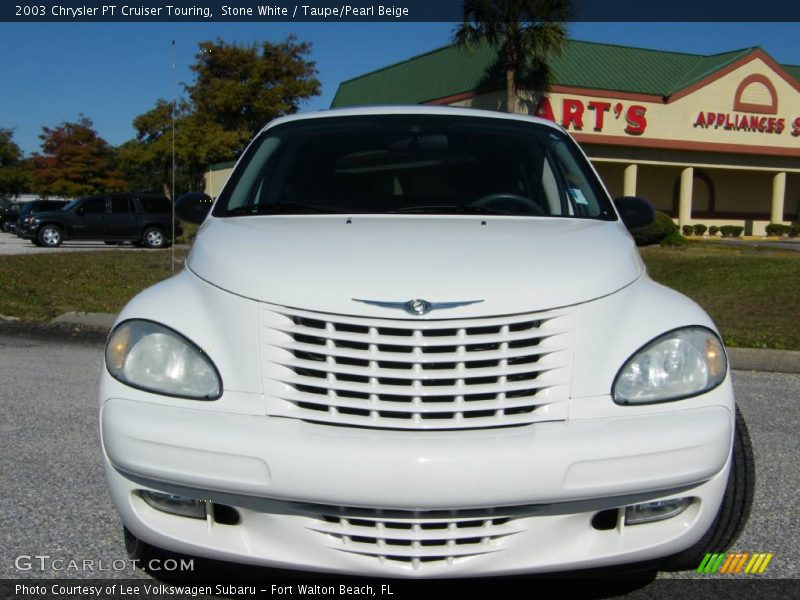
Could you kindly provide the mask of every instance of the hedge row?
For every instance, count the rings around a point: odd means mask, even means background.
[[[710,236],[715,236],[719,233],[723,237],[740,237],[744,230],[744,226],[723,225],[725,226],[713,226],[708,227],[702,224],[697,224],[693,225],[685,225],[681,227],[681,230],[684,235],[688,235],[703,236],[707,231]]]
[[[779,237],[786,236],[794,238],[800,236],[800,226],[792,226],[774,223],[772,223],[766,226],[766,232],[768,236],[777,236]]]

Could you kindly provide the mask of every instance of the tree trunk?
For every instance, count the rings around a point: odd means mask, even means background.
[[[506,71],[506,84],[507,88],[506,103],[506,111],[510,113],[517,113],[516,83],[515,70],[509,67]]]

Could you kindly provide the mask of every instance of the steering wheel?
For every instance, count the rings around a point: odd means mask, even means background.
[[[518,211],[524,214],[532,214],[538,216],[544,216],[545,212],[541,206],[527,197],[522,195],[509,192],[501,192],[486,195],[468,204],[468,206],[483,208],[493,208],[499,210],[503,210]]]

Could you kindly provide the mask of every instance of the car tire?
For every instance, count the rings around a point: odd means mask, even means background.
[[[36,238],[40,245],[46,247],[57,247],[61,245],[63,238],[61,229],[55,225],[44,225],[38,230]]]
[[[754,455],[748,429],[742,414],[737,405],[735,415],[735,427],[732,457],[732,463],[724,496],[717,515],[709,530],[695,545],[680,553],[668,558],[662,566],[662,570],[672,571],[697,569],[706,554],[724,552],[736,541],[748,519],[753,501],[755,482],[755,474]]]
[[[142,243],[144,247],[154,249],[164,248],[167,243],[166,235],[162,228],[155,227],[150,227],[145,230],[142,237]]]
[[[135,536],[127,527],[123,526],[123,535],[126,553],[131,560],[135,560],[144,563],[143,567],[154,557],[158,555],[158,549]]]

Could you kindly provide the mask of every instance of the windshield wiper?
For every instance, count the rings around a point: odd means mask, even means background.
[[[423,214],[467,214],[490,215],[513,215],[518,214],[512,211],[507,211],[477,206],[432,205],[424,205],[420,206],[408,206],[386,211],[389,213],[403,213],[412,214],[416,213]]]
[[[252,215],[275,214],[335,214],[343,212],[330,206],[323,206],[294,202],[283,202],[275,204],[266,204],[243,206],[237,207],[228,211],[229,215]]]

